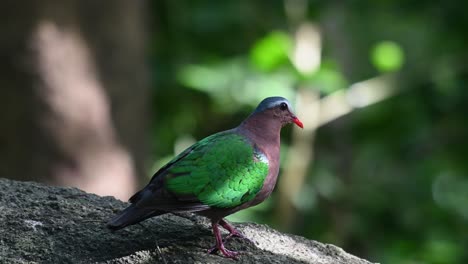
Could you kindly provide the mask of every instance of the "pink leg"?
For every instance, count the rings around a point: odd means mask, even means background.
[[[236,229],[226,221],[223,219],[222,218],[219,222],[220,225],[230,233],[225,239],[224,241],[226,241],[232,237],[238,237],[253,243],[253,241],[246,237],[239,231]]]
[[[233,251],[231,251],[225,248],[224,245],[222,237],[218,227],[218,222],[220,221],[212,221],[212,227],[213,231],[216,241],[216,246],[207,251],[210,255],[218,250],[222,252],[224,256],[229,257],[227,258],[237,259],[236,256],[240,253]]]

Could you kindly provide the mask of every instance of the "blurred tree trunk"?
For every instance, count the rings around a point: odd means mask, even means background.
[[[65,0],[61,1],[3,1],[0,10],[0,73],[0,176],[16,179],[41,181],[53,184],[73,186],[102,195],[113,195],[121,199],[127,199],[135,189],[138,175],[142,175],[146,152],[149,92],[144,58],[143,1],[123,1]]]
[[[346,20],[348,13],[345,2],[340,1],[330,1],[322,14],[321,24],[324,30],[325,37],[329,39],[330,45],[332,48],[331,54],[336,60],[342,72],[347,80],[354,81],[359,80],[357,69],[363,68],[357,66],[361,61],[354,57],[352,42],[352,37],[347,30]],[[342,118],[332,123],[329,127],[334,136],[335,153],[339,153],[336,158],[337,162],[337,166],[335,174],[339,177],[339,181],[345,186],[352,184],[351,173],[352,164],[351,164],[353,152],[350,135],[349,119]],[[342,246],[348,244],[350,235],[348,231],[351,217],[349,203],[345,200],[338,203],[320,195],[318,199],[324,212],[331,220],[331,225],[335,240],[337,244]],[[360,247],[353,245],[346,245],[355,248]]]

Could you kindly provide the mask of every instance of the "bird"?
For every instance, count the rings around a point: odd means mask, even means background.
[[[303,129],[303,124],[293,112],[290,102],[282,97],[276,96],[263,99],[253,112],[235,128],[216,133],[201,140],[186,149],[157,171],[147,185],[129,199],[130,205],[114,217],[107,223],[107,227],[113,231],[135,224],[149,218],[168,213],[191,212],[206,217],[211,220],[211,224],[216,243],[207,253],[214,253],[220,251],[225,257],[237,259],[239,252],[228,250],[223,243],[232,237],[247,238],[223,218],[229,215],[260,203],[270,196],[276,184],[280,162],[280,133],[282,126],[292,123]],[[227,230],[229,234],[223,242],[219,226]]]

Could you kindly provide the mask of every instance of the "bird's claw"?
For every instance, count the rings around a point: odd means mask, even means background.
[[[228,235],[227,235],[225,239],[223,239],[223,243],[225,243],[230,239],[233,237],[237,237],[241,239],[245,240],[253,244],[255,244],[253,241],[241,233],[237,231],[238,232],[234,232]],[[213,254],[217,252],[219,250],[217,246],[215,245],[206,252],[209,254]]]
[[[215,253],[219,250],[225,257],[230,258],[236,260],[238,260],[237,256],[241,253],[234,251],[232,251],[227,249],[223,246],[220,248],[217,247],[217,246],[213,246],[215,247],[210,248],[207,253],[209,254],[213,254]]]
[[[213,248],[208,249],[207,253],[209,254],[213,254],[217,252],[218,250],[219,249],[215,246],[211,247]]]
[[[235,251],[231,251],[224,248],[224,249],[219,250],[225,255],[223,256],[225,256],[232,259],[237,260],[238,260],[238,256],[240,253]]]
[[[237,231],[235,232],[234,232],[228,235],[225,239],[225,241],[226,241],[231,238],[233,237],[237,237],[241,239],[245,240],[253,244],[256,244],[253,241],[241,233]]]
[[[215,253],[219,250],[225,257],[237,260],[237,256],[240,254],[239,252],[231,251],[225,248],[224,244],[230,239],[233,237],[238,237],[242,239],[247,240],[251,243],[253,243],[253,241],[248,238],[239,231],[232,226],[223,219],[218,222],[213,222],[212,221],[213,230],[216,240],[216,245],[211,248],[208,250],[208,254],[212,254]],[[225,229],[229,231],[229,235],[227,235],[223,240],[222,237],[220,231],[219,233],[218,223]]]

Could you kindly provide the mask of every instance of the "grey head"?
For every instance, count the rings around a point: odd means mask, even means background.
[[[280,106],[282,103],[283,105],[282,107],[284,108],[284,104],[287,108],[288,110],[292,111],[291,105],[287,99],[279,96],[274,96],[276,97],[270,97],[266,98],[260,102],[260,103],[254,111],[253,113],[256,113],[266,111],[264,110]]]
[[[291,122],[302,128],[303,126],[302,122],[294,115],[291,105],[287,99],[279,96],[271,97],[263,99],[254,111],[253,115],[271,110],[276,112],[275,116],[277,116],[281,119],[284,124]]]

